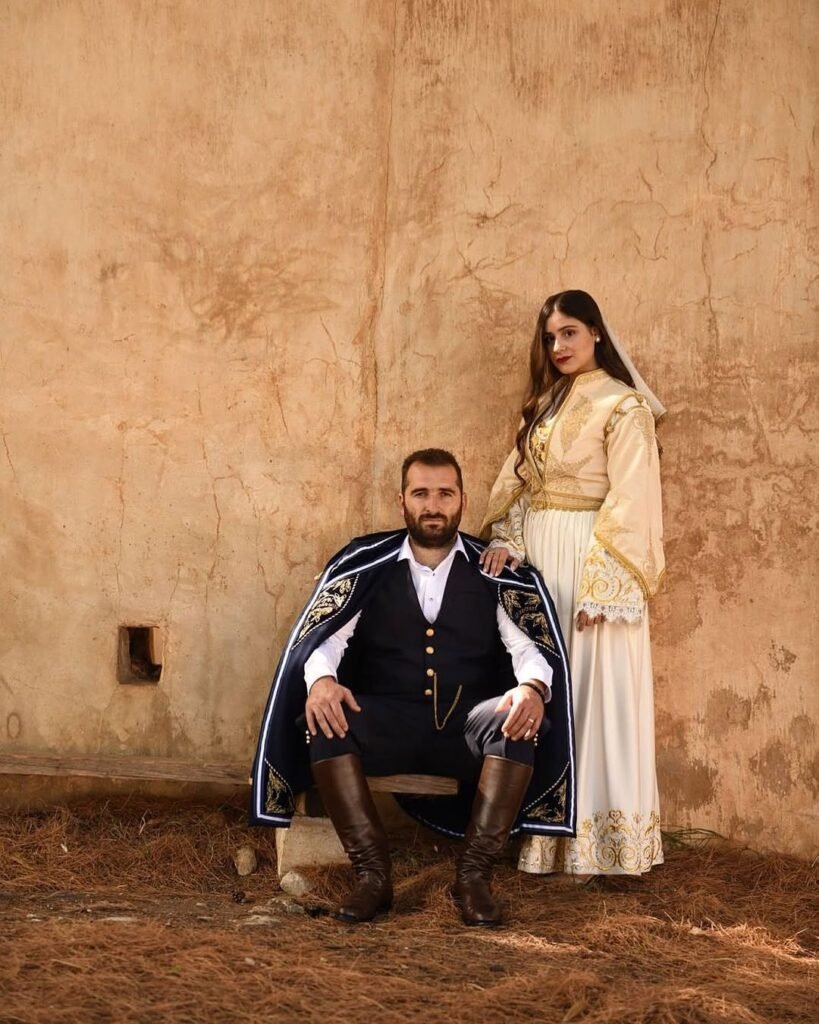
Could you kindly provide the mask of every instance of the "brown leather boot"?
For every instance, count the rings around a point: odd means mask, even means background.
[[[393,899],[388,839],[379,818],[358,755],[345,754],[338,757],[315,762],[312,766],[313,775],[326,810],[352,865],[356,883],[337,911],[338,918],[350,922],[370,921],[378,912],[390,909]]]
[[[510,831],[515,822],[533,772],[532,767],[500,757],[488,756],[484,761],[472,810],[472,816],[465,835],[465,846],[458,860],[456,871],[456,880],[451,892],[466,925],[498,926],[502,919],[501,903],[492,895],[490,884],[492,870],[505,845]]]

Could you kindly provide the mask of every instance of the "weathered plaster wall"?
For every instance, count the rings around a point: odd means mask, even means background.
[[[3,325],[2,432],[4,599],[0,656],[3,744],[14,749],[240,756],[250,752],[275,651],[322,556],[344,535],[367,529],[374,397],[371,324],[380,296],[383,257],[377,234],[386,188],[382,142],[387,125],[391,43],[374,4],[260,3],[193,3],[69,2],[3,5],[2,288]],[[163,682],[156,688],[117,685],[114,670],[117,626],[158,623],[167,633]]]
[[[809,544],[815,465],[812,129],[815,118],[817,9],[811,0],[607,3],[563,0],[236,3],[133,3],[2,4],[2,381],[3,616],[0,667],[0,749],[249,756],[277,646],[322,560],[351,533],[396,523],[393,501],[399,458],[412,446],[443,443],[462,455],[472,501],[467,527],[476,527],[489,485],[512,439],[533,318],[545,294],[570,285],[592,290],[671,411],[662,429],[669,577],[653,608],[661,785],[667,822],[715,828],[760,846],[808,853],[817,843],[816,559]],[[157,689],[120,687],[113,677],[117,625],[157,621],[168,634],[164,678]]]
[[[441,4],[429,2],[400,7],[392,123],[386,299],[376,332],[379,375],[376,478],[386,493],[399,453],[410,445],[445,442],[464,456],[476,528],[487,490],[512,442],[523,385],[527,350],[538,308],[546,294],[570,286],[591,290],[670,410],[662,432],[669,576],[653,610],[657,685],[658,760],[666,821],[712,828],[759,845],[806,852],[819,846],[817,810],[816,557],[808,534],[815,519],[815,316],[811,134],[815,118],[818,10],[814,3],[571,3]]]

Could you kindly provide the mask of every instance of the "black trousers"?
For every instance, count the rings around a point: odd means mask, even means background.
[[[484,758],[489,755],[501,757],[527,765],[534,765],[535,740],[508,740],[500,731],[509,711],[494,712],[501,695],[475,703],[461,700],[443,724],[448,708],[439,706],[437,728],[432,702],[370,694],[357,694],[356,698],[362,710],[358,712],[343,708],[350,729],[345,737],[328,739],[320,730],[316,737],[308,737],[311,763],[351,753],[357,754],[361,759],[365,774],[375,776],[398,774],[427,774],[444,775],[471,782],[479,777]]]

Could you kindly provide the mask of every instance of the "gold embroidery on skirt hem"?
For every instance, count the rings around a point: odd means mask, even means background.
[[[608,810],[583,819],[578,823],[577,836],[573,839],[558,839],[542,838],[536,849],[529,855],[525,852],[521,855],[520,870],[538,873],[561,871],[571,874],[622,874],[639,875],[664,862],[663,857],[659,815],[652,811],[648,817],[635,813],[629,816],[620,810]]]

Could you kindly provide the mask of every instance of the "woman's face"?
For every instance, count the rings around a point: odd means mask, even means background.
[[[550,360],[561,374],[572,376],[598,368],[595,350],[597,332],[580,321],[555,310],[549,317],[546,323],[546,341]]]

